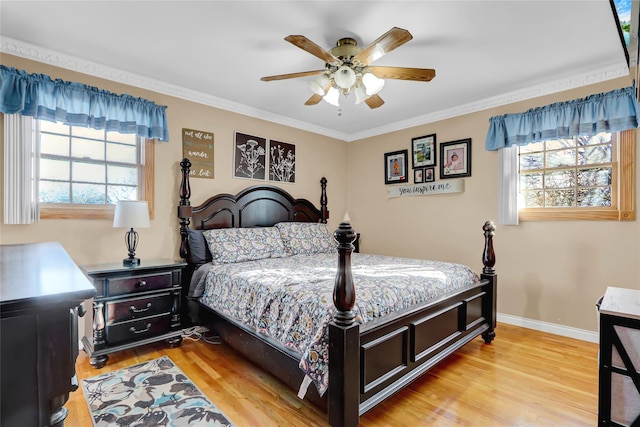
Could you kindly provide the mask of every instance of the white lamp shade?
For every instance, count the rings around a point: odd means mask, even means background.
[[[150,227],[150,221],[147,201],[118,201],[116,204],[115,209],[113,225],[114,228],[146,228]]]
[[[329,78],[326,74],[322,74],[315,79],[309,82],[309,86],[312,91],[318,95],[323,96],[325,95],[325,89],[329,83]]]
[[[340,93],[337,88],[331,87],[327,93],[323,98],[324,100],[330,104],[335,106],[339,106],[339,97]]]
[[[370,96],[378,93],[384,86],[385,81],[377,77],[373,74],[369,72],[370,73],[365,73],[362,77],[362,81],[365,86],[366,90],[366,94]]]
[[[361,84],[356,87],[354,91],[356,99],[355,103],[356,105],[361,103],[366,99],[368,98],[364,85]]]
[[[350,89],[354,84],[356,80],[356,75],[353,69],[347,66],[342,65],[335,73],[334,76],[334,80],[337,86],[343,89]]]

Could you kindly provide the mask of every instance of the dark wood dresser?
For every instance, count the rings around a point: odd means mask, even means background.
[[[131,266],[123,266],[122,262],[80,266],[82,270],[91,280],[97,292],[93,302],[93,310],[85,318],[85,335],[82,340],[83,348],[90,357],[90,364],[96,368],[101,368],[108,362],[108,354],[161,340],[167,340],[170,347],[180,346],[182,339],[181,298],[181,282],[182,270],[187,264],[182,261],[162,259],[158,260],[141,260],[139,265]]]
[[[95,295],[95,289],[68,255],[60,243],[50,243],[0,245],[0,372],[1,392],[0,425],[22,427],[62,426],[68,412],[64,406],[70,393],[79,388],[75,372],[75,363],[78,353],[77,317],[84,312],[79,304]]]
[[[599,387],[599,408],[598,412],[599,426],[630,427],[640,426],[640,289],[632,289],[612,287],[608,287],[599,307],[600,317]]]

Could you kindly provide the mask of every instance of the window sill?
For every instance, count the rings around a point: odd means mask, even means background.
[[[597,209],[584,209],[580,209],[525,210],[521,210],[518,215],[520,221],[585,221],[583,220],[600,221],[604,220],[613,221],[631,221],[635,220],[635,215],[633,210]]]
[[[80,205],[62,204],[58,205],[54,204],[42,204],[40,207],[40,219],[79,219],[98,220],[105,219],[112,220],[114,215],[115,205]],[[154,212],[153,208],[150,208],[150,218],[154,219]]]

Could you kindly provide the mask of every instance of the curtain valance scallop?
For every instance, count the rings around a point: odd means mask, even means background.
[[[490,124],[486,140],[486,149],[491,151],[516,145],[520,145],[552,139],[560,139],[583,135],[592,135],[604,131],[613,132],[636,128],[640,122],[634,85],[609,92],[591,95],[585,98],[551,104],[546,106],[531,109],[523,113],[495,116],[490,118]]]
[[[81,126],[129,134],[135,134],[141,137],[163,141],[168,141],[168,129],[166,115],[166,106],[159,106],[150,101],[124,94],[119,95],[84,84],[55,79],[43,74],[29,74],[22,70],[0,65],[0,111],[7,114],[19,114],[53,122],[59,121],[71,126]]]

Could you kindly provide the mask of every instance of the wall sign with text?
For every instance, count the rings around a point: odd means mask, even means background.
[[[214,179],[214,133],[182,128],[183,158],[188,158],[191,163],[190,177]]]

